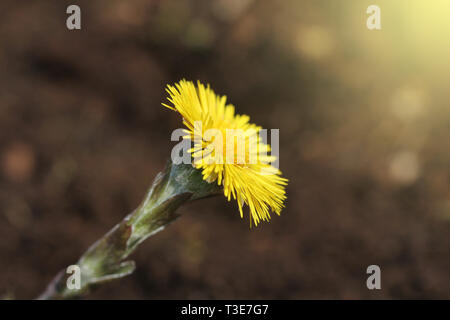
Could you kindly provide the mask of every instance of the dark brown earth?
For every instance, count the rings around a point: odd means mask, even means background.
[[[426,35],[407,34],[409,20],[402,8],[379,0],[384,10],[382,31],[369,31],[365,26],[365,0],[340,4],[336,1],[163,1],[134,0],[62,1],[2,0],[0,10],[0,296],[22,299],[35,298],[60,269],[75,262],[87,247],[136,207],[156,174],[162,170],[174,143],[169,141],[171,132],[182,125],[178,115],[160,106],[165,99],[164,86],[184,78],[210,83],[217,93],[226,94],[237,109],[265,128],[280,128],[280,168],[289,180],[287,205],[281,216],[250,230],[248,218],[240,220],[236,204],[219,197],[193,203],[178,210],[183,216],[167,229],[145,242],[133,256],[138,268],[134,274],[100,288],[87,298],[118,299],[274,298],[293,299],[315,298],[364,299],[395,298],[450,298],[450,197],[448,140],[450,128],[448,55],[450,44],[443,35],[437,49]],[[76,3],[82,8],[82,31],[69,31],[65,26],[66,6]],[[366,288],[366,268],[373,263],[381,267],[383,289],[371,291]]]

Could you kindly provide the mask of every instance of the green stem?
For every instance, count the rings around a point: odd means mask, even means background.
[[[220,190],[216,184],[209,184],[202,179],[201,172],[190,165],[169,163],[163,172],[158,174],[142,202],[134,212],[127,216],[94,244],[83,254],[76,264],[80,268],[81,274],[80,289],[69,289],[66,283],[69,275],[63,270],[55,277],[38,299],[68,299],[80,297],[87,293],[94,287],[104,282],[123,277],[132,273],[135,268],[135,263],[127,258],[144,240],[163,229],[179,216],[174,211],[186,202],[217,194]]]

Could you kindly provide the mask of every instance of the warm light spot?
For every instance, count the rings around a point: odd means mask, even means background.
[[[413,120],[422,114],[424,110],[425,100],[425,96],[422,90],[409,87],[404,87],[397,90],[394,94],[391,101],[391,105],[392,111],[396,116],[402,120]]]
[[[416,153],[409,151],[400,151],[393,156],[389,164],[389,168],[390,174],[392,179],[397,182],[403,184],[410,184],[414,182],[418,177],[420,173],[420,167],[418,158]]]
[[[300,53],[310,58],[316,59],[320,59],[325,57],[329,55],[333,50],[334,44],[332,37],[329,31],[325,28],[321,26],[311,26],[303,29],[298,33],[297,38],[296,44],[298,49]]]
[[[35,155],[32,149],[28,144],[20,143],[13,143],[4,153],[2,159],[2,170],[4,175],[10,180],[16,182],[20,182],[29,179],[33,173],[35,166]]]

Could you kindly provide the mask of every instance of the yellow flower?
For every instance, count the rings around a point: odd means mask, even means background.
[[[249,116],[235,114],[234,106],[226,103],[226,96],[216,95],[213,90],[198,82],[196,87],[191,81],[183,80],[173,86],[167,85],[167,92],[171,95],[168,99],[174,106],[163,105],[181,114],[183,118],[183,124],[187,127],[185,137],[194,141],[194,147],[189,150],[193,158],[193,166],[202,171],[203,179],[210,183],[217,181],[218,186],[223,185],[224,194],[230,202],[231,196],[238,202],[241,217],[243,217],[242,207],[245,202],[250,208],[251,221],[256,225],[261,221],[268,221],[270,217],[269,207],[273,212],[279,215],[286,199],[284,186],[287,185],[287,179],[281,177],[281,172],[270,164],[277,158],[267,154],[270,150],[270,146],[262,142],[259,133],[262,128],[249,122]]]

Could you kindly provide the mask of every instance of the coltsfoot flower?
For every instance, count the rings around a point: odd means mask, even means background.
[[[284,205],[286,179],[281,177],[281,172],[271,164],[277,157],[267,155],[271,147],[264,143],[260,137],[261,127],[249,123],[249,117],[245,115],[236,115],[233,106],[226,103],[226,97],[216,95],[210,88],[198,83],[196,87],[192,82],[183,80],[174,86],[168,86],[169,100],[174,106],[164,105],[180,113],[186,128],[184,137],[194,142],[188,153],[183,153],[183,161],[180,162],[172,156],[164,171],[158,174],[138,207],[107,233],[89,247],[76,263],[80,271],[79,287],[76,291],[67,286],[70,278],[66,270],[62,269],[37,299],[68,299],[82,296],[102,283],[129,275],[135,270],[135,262],[127,259],[142,242],[163,229],[177,218],[176,210],[185,203],[217,194],[222,189],[229,202],[232,197],[237,200],[241,217],[243,217],[242,205],[247,204],[250,209],[250,225],[270,220],[270,210],[279,215]]]
[[[196,87],[191,81],[182,80],[174,86],[168,85],[166,90],[169,94],[169,100],[172,105],[162,104],[182,115],[186,133],[185,137],[194,142],[193,148],[189,150],[193,159],[192,165],[202,171],[203,179],[210,183],[214,182],[223,187],[224,194],[230,202],[231,196],[237,201],[241,217],[243,217],[243,205],[248,204],[250,211],[250,221],[256,225],[261,221],[269,221],[271,211],[279,215],[284,206],[285,194],[285,186],[288,180],[282,177],[280,171],[270,164],[277,158],[272,155],[267,155],[270,150],[270,146],[262,142],[259,132],[262,128],[249,122],[249,116],[235,114],[234,106],[226,103],[226,96],[217,96],[211,88],[198,82]]]

